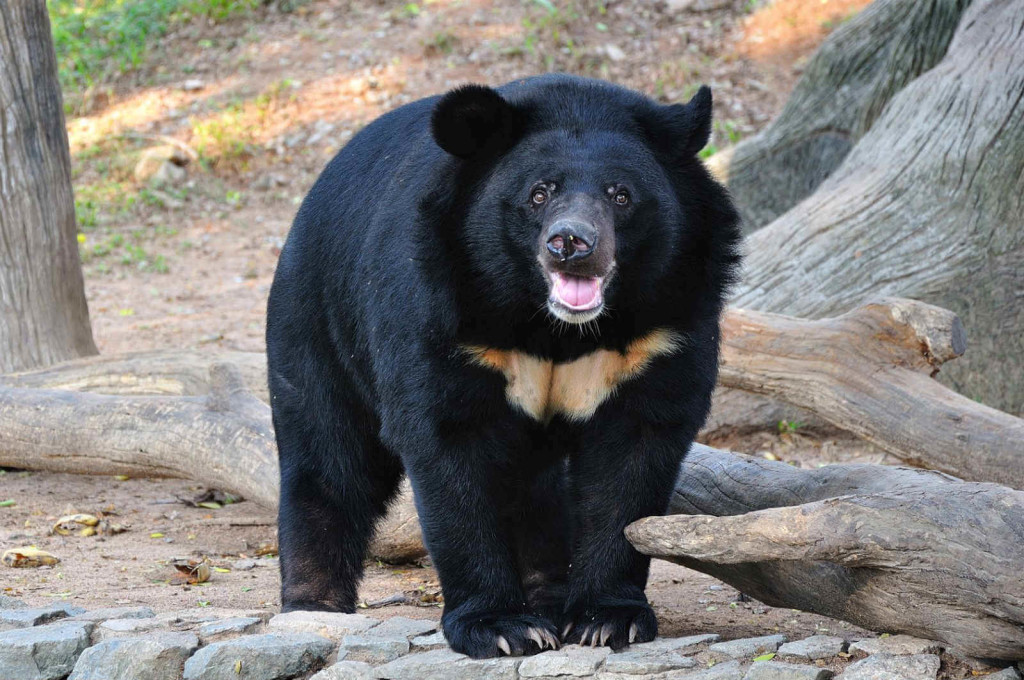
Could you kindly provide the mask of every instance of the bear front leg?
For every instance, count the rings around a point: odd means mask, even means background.
[[[691,441],[686,435],[678,436],[674,431],[657,434],[647,427],[629,427],[621,424],[583,448],[570,461],[570,481],[573,510],[574,549],[569,578],[568,621],[561,632],[563,642],[620,649],[628,644],[653,640],[657,634],[657,621],[644,593],[651,559],[637,552],[625,538],[623,531],[628,524],[643,517],[664,514],[678,473],[678,466]]]
[[[414,491],[426,545],[439,575],[445,602],[442,623],[445,636],[453,650],[477,658],[529,654],[558,647],[557,629],[550,621],[532,612],[523,591],[512,543],[501,515],[505,499],[513,498],[507,467],[500,462],[514,459],[514,453],[505,449],[508,444],[490,433],[476,435],[463,432],[457,439],[466,444],[421,440],[403,456]]]

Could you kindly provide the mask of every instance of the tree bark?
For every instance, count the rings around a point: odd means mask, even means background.
[[[957,312],[973,334],[971,353],[942,374],[942,380],[964,395],[1011,413],[1024,413],[1024,282],[1024,3],[1007,0],[977,0],[967,9],[942,62],[897,93],[865,136],[818,190],[770,225],[748,236],[744,281],[733,302],[736,306],[814,318],[847,310],[871,296],[897,295],[919,299]]]
[[[900,632],[945,642],[970,656],[1014,660],[1024,658],[1024,492],[990,484],[966,483],[940,473],[874,465],[833,465],[813,470],[799,470],[786,464],[740,456],[695,445],[683,465],[670,512],[687,514],[642,519],[626,528],[627,538],[641,551],[715,576],[770,606],[801,609],[848,621],[876,631]]]
[[[0,373],[40,366],[97,353],[89,321],[78,251],[70,168],[70,157],[46,2],[0,2],[0,196]]]
[[[745,232],[751,232],[771,222],[814,191],[820,183],[836,169],[860,138],[868,131],[893,96],[915,78],[935,65],[944,55],[963,12],[971,0],[877,0],[831,34],[813,56],[782,111],[763,131],[735,146],[723,172],[743,218]]]

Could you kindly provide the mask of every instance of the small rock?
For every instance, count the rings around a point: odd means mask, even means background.
[[[158,614],[156,618],[167,625],[171,630],[190,630],[198,627],[205,623],[221,620],[227,618],[256,618],[265,623],[272,617],[272,612],[260,609],[200,608],[174,611]]]
[[[668,673],[663,677],[675,680],[679,677],[684,677],[688,680],[742,680],[746,672],[745,667],[738,661],[734,660],[732,661],[718,663],[711,667],[694,673],[689,673],[684,676],[673,673]]]
[[[372,628],[369,634],[373,636],[406,638],[407,639],[433,633],[439,629],[439,622],[427,619],[414,619],[400,616],[385,620],[378,625]]]
[[[743,680],[829,680],[835,674],[831,670],[814,666],[785,663],[770,661],[762,661],[752,663]]]
[[[374,680],[377,676],[372,666],[362,662],[345,660],[340,661],[329,667],[313,675],[309,680]]]
[[[667,4],[669,11],[681,11],[704,12],[727,8],[731,5],[733,0],[668,0]]]
[[[519,673],[521,678],[531,678],[553,676],[570,676],[579,677],[592,675],[610,654],[611,650],[606,647],[591,648],[572,645],[558,650],[548,651],[526,658],[519,667]]]
[[[59,622],[0,633],[0,678],[15,680],[55,680],[66,677],[72,670],[79,656],[89,645],[90,634],[93,624],[89,622]]]
[[[199,647],[199,640],[192,633],[163,633],[149,635],[145,637],[110,639],[85,650],[78,659],[68,680],[175,680],[181,676],[185,660]]]
[[[861,656],[879,654],[905,655],[928,654],[936,654],[941,652],[944,647],[942,643],[901,634],[885,637],[871,638],[858,641],[851,644],[849,650],[851,654]]]
[[[410,651],[410,643],[406,638],[384,637],[369,635],[347,635],[342,638],[339,650],[339,658],[369,663],[375,665],[384,664],[396,659]]]
[[[325,662],[334,647],[328,639],[309,633],[271,634],[247,636],[231,640],[214,643],[201,649],[184,664],[184,680],[239,680],[247,678],[254,680],[282,680],[309,672]]]
[[[0,610],[0,631],[10,630],[35,626],[48,623],[71,616],[82,614],[85,610],[65,603],[61,603],[39,608],[10,609]]]
[[[517,669],[523,661],[521,657],[507,657],[477,660],[454,652],[449,649],[438,649],[422,653],[410,654],[375,669],[376,677],[391,680],[517,680]]]
[[[305,611],[294,611],[273,616],[269,621],[268,630],[272,632],[297,633],[313,633],[337,642],[346,635],[351,635],[361,633],[372,628],[378,624],[378,620],[357,614],[350,614],[327,612]]]
[[[190,92],[199,91],[205,88],[205,85],[203,81],[199,79],[188,79],[182,83],[181,88],[183,91]]]
[[[643,675],[647,676],[666,671],[689,668],[697,666],[697,661],[691,657],[683,656],[677,653],[657,648],[645,648],[645,645],[633,645],[625,650],[608,655],[602,669],[610,673],[618,673],[628,675]]]
[[[29,608],[27,604],[21,600],[5,595],[0,594],[0,610],[19,609]]]
[[[708,648],[709,653],[716,659],[726,659],[730,658],[747,660],[764,653],[776,652],[787,639],[784,635],[778,634],[767,636],[739,639],[712,644]]]
[[[168,181],[182,181],[186,175],[184,168],[191,160],[190,155],[180,148],[174,145],[164,145],[146,149],[141,155],[134,169],[134,178],[140,183]]]
[[[703,634],[677,638],[657,638],[651,642],[634,644],[630,646],[630,650],[646,650],[666,652],[673,652],[677,654],[690,654],[698,650],[704,645],[717,642],[721,639],[719,634]]]
[[[985,680],[1021,680],[1021,674],[1013,667],[1008,667],[998,671],[984,676]],[[1020,667],[1024,668],[1024,662],[1022,662]]]
[[[152,631],[167,630],[167,623],[157,618],[148,619],[113,619],[102,622],[96,629],[97,642],[117,638],[129,636],[136,636]]]
[[[839,676],[839,680],[935,680],[940,666],[939,656],[930,654],[910,655],[877,654],[853,663]]]
[[[783,644],[778,650],[779,658],[787,658],[807,660],[829,659],[836,656],[847,648],[847,643],[843,638],[831,636],[815,635],[801,640]]]
[[[439,631],[433,634],[418,637],[411,639],[411,647],[415,650],[426,650],[446,648],[448,644],[443,632]]]
[[[108,620],[115,619],[145,619],[155,617],[155,612],[149,607],[140,606],[136,607],[125,607],[103,608],[94,610],[90,610],[78,615],[73,616],[68,620],[79,621],[90,621],[94,623],[101,623]]]
[[[259,618],[253,617],[231,617],[201,624],[198,630],[199,639],[205,644],[230,638],[239,635],[252,632],[261,622]]]
[[[614,62],[621,62],[627,57],[624,51],[616,45],[609,43],[604,46],[604,53]]]
[[[232,569],[236,571],[248,571],[254,569],[257,565],[257,561],[250,558],[243,558],[232,563]]]

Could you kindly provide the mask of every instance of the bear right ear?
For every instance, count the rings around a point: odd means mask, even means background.
[[[503,152],[513,145],[522,131],[522,115],[494,89],[479,85],[465,85],[445,94],[435,106],[431,118],[431,129],[434,140],[443,150],[456,157],[467,159]]]

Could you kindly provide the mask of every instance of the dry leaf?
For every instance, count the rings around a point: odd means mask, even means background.
[[[207,582],[211,575],[211,569],[206,561],[188,558],[179,558],[171,561],[170,563],[184,578],[172,579],[172,583],[186,583],[192,585]]]
[[[101,521],[96,516],[88,514],[79,513],[64,516],[58,519],[52,528],[52,532],[64,536],[69,536],[73,535],[82,536],[94,536],[97,532],[97,527]]]
[[[12,548],[5,551],[0,559],[4,565],[15,568],[32,568],[44,566],[52,566],[59,563],[60,559],[53,555],[34,546],[25,546],[27,547]]]

